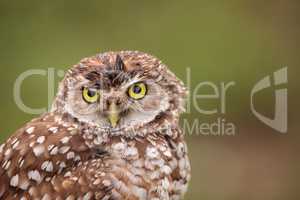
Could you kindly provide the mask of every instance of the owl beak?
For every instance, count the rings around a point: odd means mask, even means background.
[[[109,120],[112,127],[115,128],[117,125],[120,117],[119,116],[119,112],[116,104],[114,102],[110,104],[109,107],[108,120]]]

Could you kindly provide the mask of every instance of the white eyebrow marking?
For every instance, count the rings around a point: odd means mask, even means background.
[[[121,89],[126,89],[132,85],[136,83],[140,82],[144,79],[143,78],[138,76],[137,74],[136,76],[131,79],[123,85],[122,84]]]

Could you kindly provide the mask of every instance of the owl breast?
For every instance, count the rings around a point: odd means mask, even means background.
[[[170,137],[157,134],[150,134],[143,138],[137,138],[131,139],[119,137],[112,138],[106,145],[106,148],[113,160],[108,162],[112,162],[109,174],[115,177],[114,185],[122,191],[135,191],[134,193],[138,199],[181,199],[183,194],[186,192],[188,180],[190,179],[190,164],[187,155],[187,150],[185,142],[180,136],[174,139]],[[124,178],[118,178],[118,175],[122,176]]]

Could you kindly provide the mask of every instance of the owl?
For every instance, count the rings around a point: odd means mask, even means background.
[[[136,51],[120,51],[118,52],[109,52],[83,59],[66,72],[65,76],[59,86],[58,92],[50,111],[28,123],[18,130],[0,146],[0,199],[7,200],[13,199],[24,200],[120,200],[175,200],[182,199],[187,187],[190,177],[190,167],[184,135],[179,126],[179,118],[184,109],[184,104],[187,91],[182,82],[158,59],[150,55]]]

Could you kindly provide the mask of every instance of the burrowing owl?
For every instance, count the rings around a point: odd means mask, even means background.
[[[0,146],[0,199],[35,199],[48,200],[101,199],[156,200],[181,199],[186,190],[190,175],[190,166],[187,154],[187,149],[182,132],[178,124],[179,116],[184,109],[184,99],[187,92],[182,83],[157,58],[144,53],[133,51],[122,51],[120,52],[110,52],[83,59],[80,63],[72,67],[65,75],[53,104],[51,111],[31,121],[17,131],[6,142]]]

